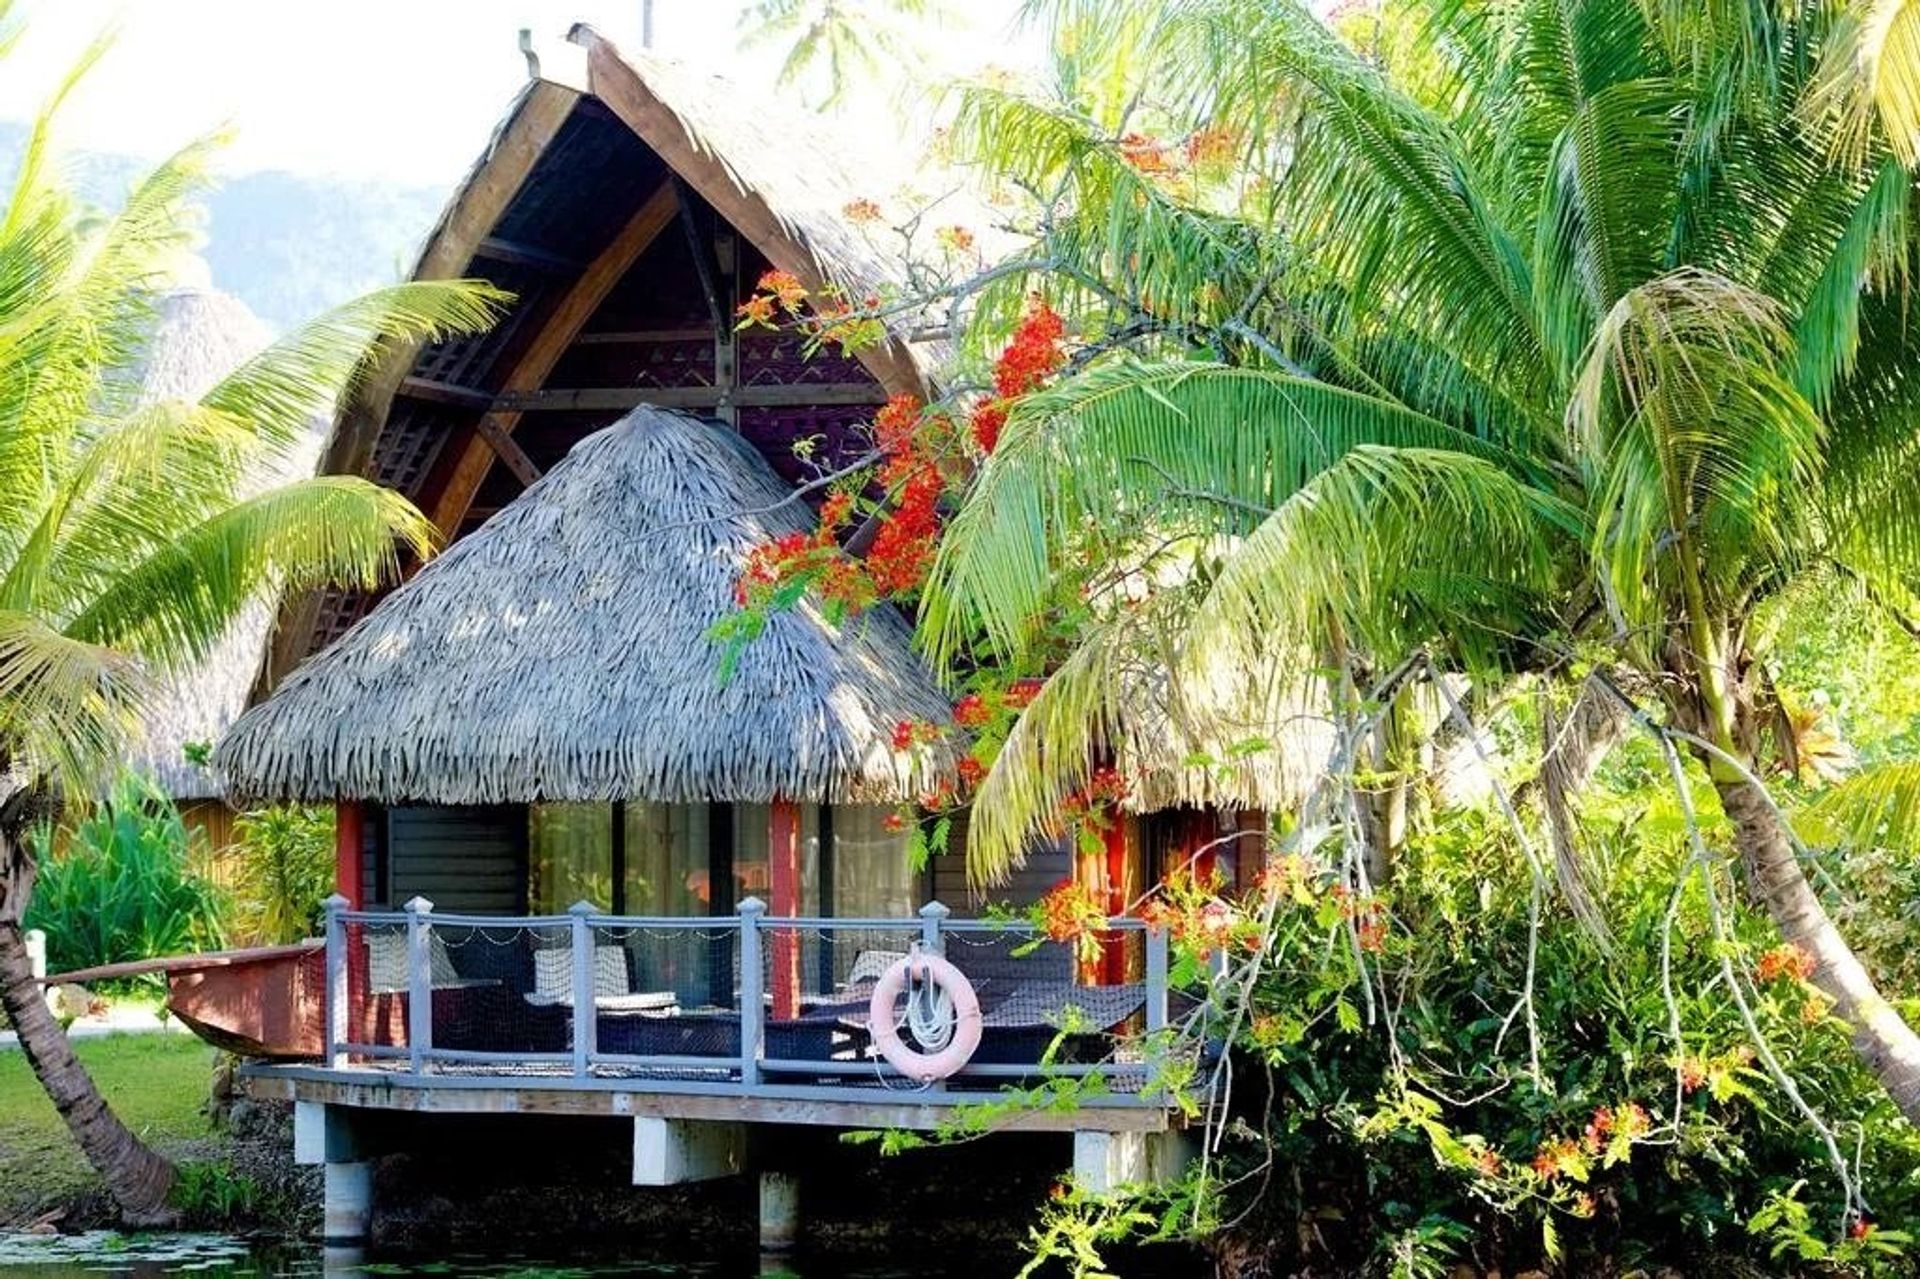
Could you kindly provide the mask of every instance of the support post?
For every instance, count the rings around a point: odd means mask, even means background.
[[[330,1246],[351,1246],[365,1242],[369,1238],[372,1206],[372,1163],[364,1161],[330,1162],[323,1166],[323,1244]]]
[[[921,922],[921,945],[924,952],[931,955],[945,955],[945,944],[941,929],[950,912],[949,908],[937,901],[928,901],[918,912]]]
[[[770,813],[769,878],[772,917],[794,917],[800,914],[800,809],[794,801],[775,799]],[[773,1015],[776,1020],[794,1020],[798,1015],[800,976],[800,940],[792,928],[776,928],[771,939],[773,959],[772,981]]]
[[[759,923],[767,907],[759,898],[749,896],[740,902],[738,909],[740,930],[739,973],[741,1031],[741,1084],[749,1089],[759,1083],[759,1054],[764,1028],[762,940]]]
[[[1146,1029],[1149,1035],[1165,1030],[1169,1020],[1168,982],[1169,976],[1169,934],[1163,926],[1150,926],[1146,932],[1146,1004],[1145,1009]]]
[[[431,947],[431,902],[420,895],[406,902],[407,928],[408,1002],[406,1020],[410,1070],[415,1075],[422,1074],[433,1045]]]
[[[341,801],[336,804],[335,892],[346,898],[351,909],[362,909],[364,894],[364,871],[362,863],[364,840],[364,809],[357,801]]]
[[[581,900],[570,906],[572,994],[570,1015],[572,1027],[572,1066],[575,1077],[586,1077],[597,1049],[597,1023],[594,982],[594,936],[588,920],[596,909],[591,903]]]
[[[799,1180],[792,1175],[772,1172],[761,1172],[759,1179],[759,1233],[760,1247],[763,1252],[783,1253],[791,1250],[797,1240],[799,1224]]]
[[[325,899],[325,1001],[324,1058],[329,1068],[338,1069],[347,1065],[343,1047],[348,1038],[348,955],[347,930],[344,915],[351,905],[345,896],[336,893]]]

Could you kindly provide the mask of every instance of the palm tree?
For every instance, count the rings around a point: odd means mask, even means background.
[[[1819,965],[1816,979],[1854,1029],[1860,1054],[1906,1114],[1920,1120],[1920,1039],[1881,996],[1809,884],[1799,849],[1758,777],[1778,702],[1767,665],[1775,600],[1807,574],[1843,573],[1903,611],[1920,579],[1920,504],[1908,475],[1920,449],[1920,244],[1915,239],[1920,3],[1668,3],[1658,0],[1405,1],[1335,29],[1292,0],[1054,0],[1080,65],[1126,82],[1127,118],[1102,115],[1095,95],[1045,101],[979,88],[964,99],[957,134],[1008,181],[1068,197],[1034,259],[1069,267],[1070,284],[1025,278],[1072,305],[1095,352],[1076,375],[1019,406],[948,533],[921,622],[930,652],[1024,661],[1058,611],[1051,584],[1091,544],[1131,560],[1147,601],[1105,609],[1017,728],[977,799],[969,850],[978,874],[1002,869],[1086,773],[1148,634],[1186,674],[1302,668],[1326,659],[1383,672],[1414,651],[1487,682],[1595,665],[1628,674],[1690,739],[1733,828],[1751,892]],[[1146,157],[1199,135],[1231,140],[1234,179],[1206,188]],[[1126,323],[1117,295],[1153,320],[1150,345],[1114,342]]]
[[[204,658],[245,606],[272,592],[330,583],[372,587],[395,571],[403,554],[430,551],[431,525],[401,497],[357,478],[323,476],[248,495],[247,478],[269,472],[353,375],[372,341],[418,339],[490,324],[498,296],[472,284],[402,285],[350,302],[279,341],[231,372],[196,403],[139,403],[137,369],[171,259],[188,248],[212,140],[187,147],[136,184],[117,213],[103,220],[82,209],[51,172],[49,132],[58,104],[98,54],[97,49],[70,76],[35,124],[0,225],[0,1000],[34,1071],[123,1211],[137,1222],[164,1218],[173,1169],[116,1119],[78,1062],[31,974],[21,927],[34,880],[30,828],[96,793],[140,723],[144,698],[157,682]]]

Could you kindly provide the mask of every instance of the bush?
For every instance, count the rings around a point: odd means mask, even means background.
[[[1725,862],[1714,869],[1728,937],[1721,947],[1697,875],[1674,901],[1684,858],[1671,799],[1643,792],[1628,813],[1589,813],[1599,902],[1613,934],[1605,952],[1555,903],[1541,920],[1533,994],[1541,1075],[1531,1073],[1523,990],[1529,942],[1529,876],[1497,817],[1458,813],[1410,847],[1390,889],[1391,927],[1376,934],[1363,972],[1320,918],[1279,939],[1255,996],[1239,1074],[1240,1142],[1229,1148],[1229,1218],[1292,1262],[1414,1274],[1426,1263],[1519,1269],[1561,1263],[1577,1274],[1673,1264],[1706,1273],[1736,1257],[1763,1267],[1823,1260],[1847,1273],[1873,1270],[1905,1243],[1896,1226],[1920,1216],[1920,1139],[1854,1057],[1845,1029],[1786,961],[1769,920],[1741,905]],[[1855,1163],[1877,1225],[1842,1239],[1843,1204],[1821,1140],[1768,1076],[1725,985],[1722,952],[1752,978],[1752,1009],[1767,1043]],[[1672,1008],[1664,994],[1663,941],[1670,936]]]
[[[325,898],[334,890],[334,829],[331,811],[287,806],[278,806],[245,813],[236,824],[234,849],[237,859],[235,932],[262,944],[284,944],[317,934]]]
[[[193,872],[201,837],[187,828],[172,801],[149,780],[128,773],[115,782],[109,797],[60,829],[43,828],[34,836],[39,872],[25,923],[47,933],[49,969],[63,971],[216,948],[223,942],[224,902],[216,889]]]

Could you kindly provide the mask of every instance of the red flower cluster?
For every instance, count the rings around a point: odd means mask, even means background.
[[[1060,344],[1065,332],[1064,321],[1042,298],[1030,297],[1027,310],[995,366],[995,398],[981,403],[974,411],[971,422],[973,436],[982,453],[991,453],[996,446],[1012,401],[1038,388],[1047,378],[1058,372],[1066,360]]]
[[[897,752],[907,752],[922,744],[930,744],[940,738],[940,730],[935,724],[920,720],[904,720],[896,723],[891,736],[891,746]]]
[[[1762,954],[1755,964],[1755,975],[1760,982],[1770,982],[1786,977],[1801,981],[1810,980],[1818,966],[1813,956],[1797,944],[1789,942],[1772,948]]]
[[[956,723],[963,727],[978,728],[987,723],[992,716],[992,708],[979,693],[968,693],[956,702],[953,709],[953,715]]]
[[[897,504],[881,525],[870,548],[866,566],[877,593],[882,596],[905,595],[918,589],[925,581],[935,556],[935,540],[939,530],[938,503],[945,486],[935,463],[914,453],[902,457],[903,466],[888,466],[889,477],[904,470]],[[883,475],[883,480],[893,487],[891,479]]]
[[[1069,794],[1062,802],[1062,815],[1071,821],[1089,820],[1095,825],[1104,826],[1114,808],[1125,801],[1129,794],[1129,788],[1124,778],[1112,766],[1095,769],[1086,786]]]
[[[986,767],[972,755],[961,757],[957,765],[957,771],[962,783],[968,787],[977,787],[986,775]]]
[[[1014,680],[1006,690],[1003,699],[1006,706],[1016,710],[1023,709],[1035,699],[1044,686],[1044,680],[1037,678],[1028,677]]]
[[[1627,1101],[1617,1109],[1605,1106],[1598,1107],[1583,1132],[1582,1145],[1589,1155],[1599,1155],[1608,1144],[1616,1139],[1629,1142],[1643,1138],[1651,1131],[1651,1120],[1646,1110],[1637,1102]]]
[[[1143,134],[1131,132],[1119,138],[1118,147],[1123,159],[1142,173],[1155,174],[1168,172],[1172,167],[1163,144]]]
[[[1060,882],[1044,896],[1039,904],[1040,926],[1051,941],[1074,944],[1077,957],[1086,962],[1100,953],[1098,933],[1106,927],[1107,915],[1099,894],[1091,887],[1068,879]]]
[[[852,200],[843,207],[843,216],[854,223],[860,223],[876,221],[883,215],[879,205],[872,200],[863,197]]]

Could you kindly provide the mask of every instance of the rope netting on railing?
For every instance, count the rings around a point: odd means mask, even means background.
[[[1125,920],[1137,979],[1093,985],[1080,981],[1072,946],[1036,937],[1024,922],[951,921],[935,906],[912,920],[769,918],[755,901],[733,916],[664,919],[604,916],[580,906],[568,915],[524,918],[437,915],[422,901],[401,912],[330,911],[328,933],[328,1056],[333,1065],[472,1074],[600,1075],[705,1080],[749,1089],[769,1084],[898,1085],[899,1077],[875,1050],[871,1024],[875,984],[911,954],[944,955],[979,1002],[980,1038],[952,1085],[988,1087],[1057,1070],[1076,1076],[1106,1072],[1117,1086],[1144,1087],[1140,1035],[1166,1025],[1165,940]],[[928,1023],[909,1017],[904,995],[886,1013],[913,1049]]]

